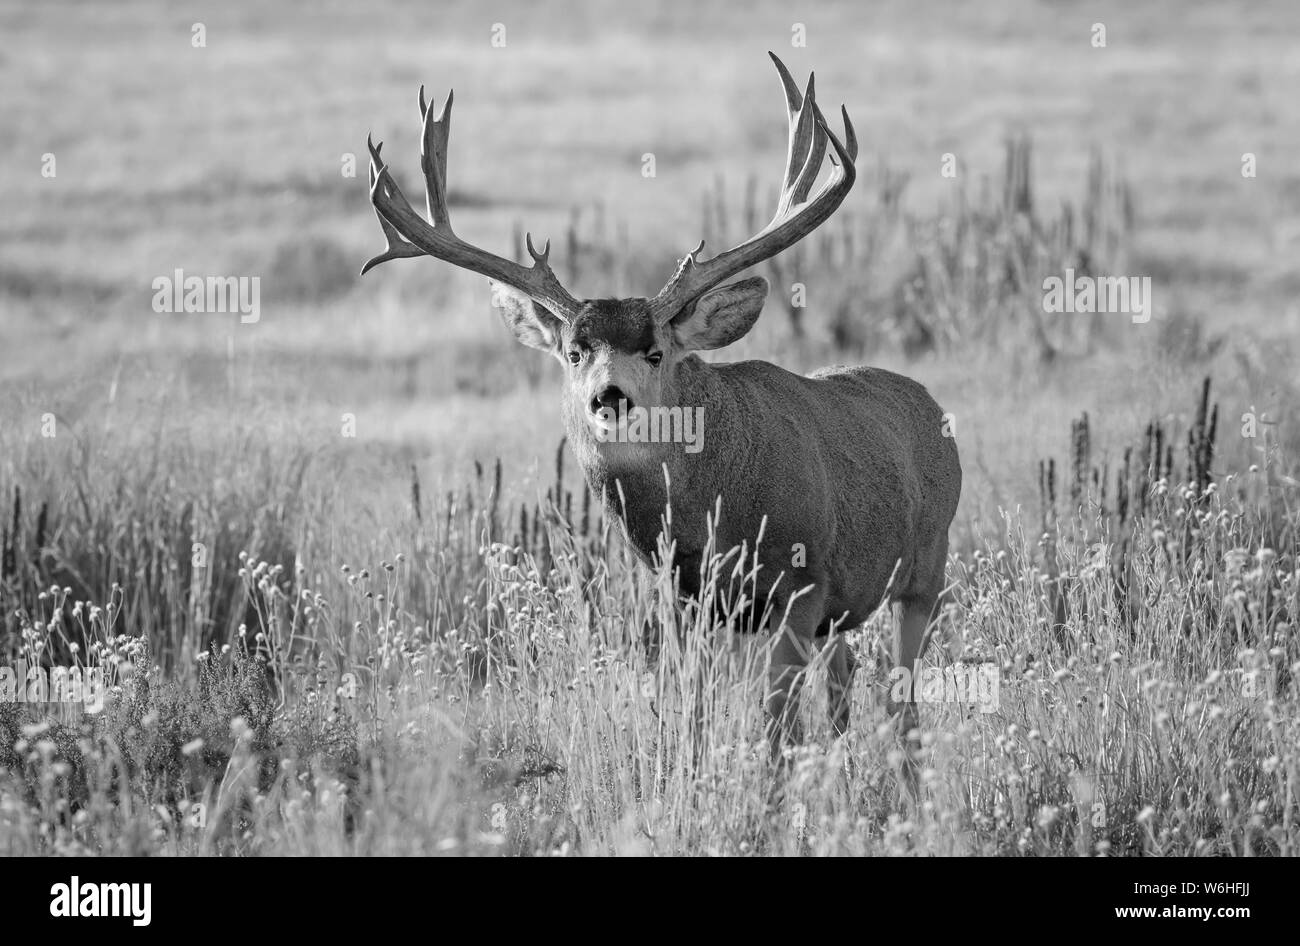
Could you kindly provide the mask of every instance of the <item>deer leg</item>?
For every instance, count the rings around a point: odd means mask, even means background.
[[[798,724],[798,703],[805,669],[810,658],[816,628],[821,616],[821,594],[814,589],[790,601],[787,609],[785,600],[778,603],[784,606],[774,609],[773,622],[777,627],[770,660],[765,708],[768,715],[768,735],[774,760],[780,758],[785,745],[797,744],[801,737]]]
[[[900,777],[908,797],[914,801],[918,798],[919,782],[919,717],[916,700],[920,661],[926,641],[926,632],[936,600],[933,596],[900,599],[900,619],[895,658],[895,668],[906,668],[907,674],[903,679],[907,685],[902,702],[895,701],[892,688],[888,709],[891,716],[898,714],[898,733],[905,751]]]
[[[838,737],[848,732],[850,716],[853,680],[856,669],[856,659],[848,642],[842,633],[837,633],[832,636],[827,662],[828,709],[833,730]]]
[[[903,680],[907,685],[901,701],[897,701],[892,687],[887,709],[890,716],[901,715],[901,731],[904,735],[918,724],[918,714],[915,700],[919,668],[918,663],[922,654],[926,631],[934,605],[934,598],[908,598],[899,601],[899,628],[894,657],[894,667],[907,670]]]

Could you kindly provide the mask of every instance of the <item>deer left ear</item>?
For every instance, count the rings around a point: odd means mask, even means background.
[[[492,304],[500,313],[503,321],[518,341],[526,345],[558,356],[561,322],[548,309],[536,303],[528,296],[494,279],[491,283]]]
[[[769,283],[762,277],[752,277],[711,290],[697,299],[671,322],[677,344],[685,350],[706,350],[724,347],[743,337],[752,327],[760,314],[769,290]]]

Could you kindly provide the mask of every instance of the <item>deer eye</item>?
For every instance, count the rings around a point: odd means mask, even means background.
[[[663,358],[662,352],[652,352],[646,356],[647,361],[653,366],[658,366]]]
[[[582,356],[580,351],[576,349],[573,349],[569,351],[567,356],[569,361],[573,365],[577,365],[580,363]]]

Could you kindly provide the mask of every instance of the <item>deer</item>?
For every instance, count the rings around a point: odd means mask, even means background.
[[[683,596],[698,598],[707,549],[749,548],[755,557],[754,598],[774,618],[764,703],[773,753],[799,738],[797,703],[812,653],[825,652],[831,724],[837,737],[848,731],[856,660],[843,631],[863,624],[885,602],[893,606],[898,627],[892,655],[895,667],[916,668],[944,585],[949,530],[958,506],[962,475],[956,445],[941,408],[920,383],[897,373],[867,366],[822,368],[802,377],[767,361],[709,362],[697,354],[734,344],[755,325],[770,289],[761,275],[727,281],[799,242],[833,214],[854,185],[857,139],[846,108],[841,106],[844,141],[832,131],[815,100],[815,76],[802,91],[779,58],[769,52],[783,85],[788,121],[786,165],[773,218],[758,234],[705,260],[703,242],[687,253],[655,297],[577,299],[564,288],[549,265],[550,242],[539,251],[525,235],[530,264],[509,260],[465,242],[452,229],[447,200],[447,157],[453,92],[437,112],[420,87],[421,166],[426,186],[427,220],[413,210],[381,156],[381,146],[368,137],[370,198],[388,247],[365,264],[361,274],[388,260],[429,256],[488,278],[499,315],[517,341],[558,358],[563,372],[561,411],[569,442],[587,481],[642,562],[673,567]],[[634,409],[702,409],[703,435],[698,444],[620,437]],[[900,701],[892,689],[886,713],[913,737],[918,720],[915,690],[909,684]],[[671,503],[671,561],[665,562],[660,542]],[[813,193],[826,157],[832,166],[826,181]]]

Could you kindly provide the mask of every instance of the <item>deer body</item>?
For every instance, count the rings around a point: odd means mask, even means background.
[[[754,550],[762,527],[758,592],[766,596],[778,577],[790,592],[813,583],[825,599],[817,628],[822,634],[833,620],[848,628],[864,621],[880,604],[893,570],[896,590],[933,583],[933,550],[954,514],[961,473],[953,441],[941,435],[942,412],[921,385],[899,374],[867,367],[823,369],[805,378],[763,361],[711,365],[692,355],[676,367],[678,396],[684,405],[704,405],[703,447],[699,454],[687,454],[678,443],[653,444],[631,463],[612,456],[577,411],[565,411],[569,439],[593,492],[605,496],[609,513],[624,524],[628,540],[648,564],[654,558],[667,502],[672,501],[672,531],[683,594],[699,594],[699,568],[716,499],[722,498],[722,514],[716,525],[716,545],[721,551],[742,545]]]
[[[942,435],[943,413],[920,383],[888,371],[866,367],[826,367],[805,378],[763,361],[710,365],[692,354],[675,365],[676,399],[683,405],[704,405],[703,449],[687,454],[680,443],[645,444],[634,452],[601,440],[578,409],[564,411],[569,440],[594,494],[604,496],[607,514],[623,524],[626,538],[645,563],[655,566],[666,509],[671,501],[673,560],[682,594],[697,598],[711,519],[716,553],[744,546],[756,555],[759,565],[753,589],[758,614],[770,603],[777,619],[785,617],[791,645],[778,649],[769,708],[775,718],[784,713],[790,676],[802,670],[816,637],[862,624],[888,596],[901,605],[902,628],[894,660],[909,669],[920,655],[921,639],[943,585],[948,526],[955,514],[962,476],[954,440]],[[832,714],[837,731],[846,730],[854,666],[845,647],[831,661]],[[905,726],[916,723],[913,705]]]
[[[846,111],[844,144],[830,130],[815,102],[812,78],[802,93],[774,55],[785,93],[790,130],[786,169],[775,216],[763,231],[737,247],[701,261],[702,244],[686,256],[663,290],[653,298],[580,300],[571,297],[548,267],[549,243],[540,253],[526,240],[533,264],[525,267],[465,243],[452,230],[446,202],[446,168],[451,96],[437,116],[420,93],[428,222],[411,209],[372,143],[371,198],[389,247],[362,270],[391,259],[430,255],[490,277],[496,306],[518,341],[557,357],[565,371],[563,413],[571,444],[588,480],[642,558],[653,562],[669,505],[674,561],[683,593],[698,596],[709,522],[721,502],[713,536],[718,554],[743,545],[759,559],[755,591],[776,618],[767,701],[775,747],[794,732],[793,701],[817,635],[862,623],[886,597],[898,603],[901,620],[895,662],[912,668],[944,582],[948,530],[960,495],[961,472],[953,439],[944,435],[942,411],[920,384],[897,374],[869,367],[827,368],[803,378],[765,361],[708,364],[694,353],[724,347],[749,332],[762,310],[769,286],[760,276],[722,283],[797,242],[830,216],[852,187],[857,144]],[[702,443],[628,442],[629,418],[637,410],[695,410],[703,419]],[[849,649],[836,634],[828,664],[833,724],[840,733],[847,729],[854,662]],[[815,195],[811,190],[828,155],[835,170]],[[905,730],[917,722],[912,695],[901,706]]]

